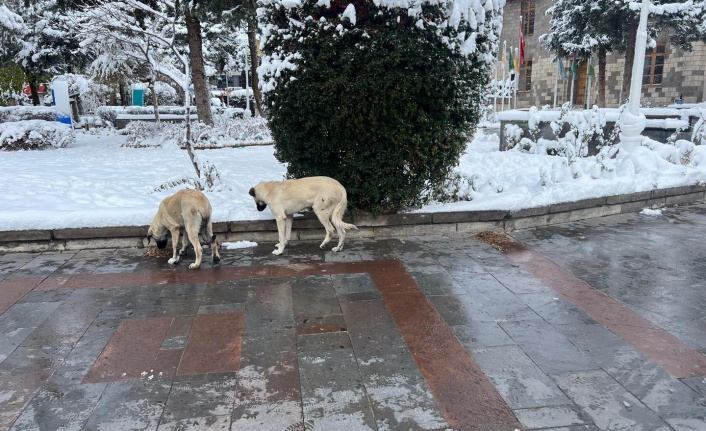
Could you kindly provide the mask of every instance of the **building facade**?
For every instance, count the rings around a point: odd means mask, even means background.
[[[532,106],[554,105],[555,95],[557,106],[573,100],[573,105],[577,107],[596,104],[598,90],[597,82],[598,72],[597,59],[594,59],[595,78],[589,78],[589,65],[587,61],[577,62],[577,80],[572,80],[572,58],[562,58],[568,80],[561,80],[557,63],[552,61],[554,55],[547,51],[539,41],[540,35],[550,32],[550,16],[545,12],[553,4],[552,0],[507,0],[504,11],[503,28],[500,39],[501,43],[506,42],[507,47],[518,47],[521,16],[523,24],[525,43],[525,62],[519,65],[520,72],[518,77],[517,108],[525,108]],[[643,106],[662,107],[675,103],[675,99],[681,99],[682,103],[700,103],[706,101],[706,43],[695,42],[690,53],[668,44],[668,34],[659,34],[656,48],[648,48],[646,53],[641,102]],[[620,97],[625,54],[611,53],[607,56],[606,79],[606,107],[617,107],[621,104]]]

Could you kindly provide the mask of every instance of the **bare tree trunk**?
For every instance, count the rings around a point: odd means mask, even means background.
[[[259,88],[259,80],[257,72],[257,68],[259,63],[259,58],[257,52],[257,47],[255,35],[256,31],[256,25],[250,20],[248,20],[248,29],[247,33],[248,37],[248,42],[250,53],[250,71],[252,79],[251,84],[253,91],[255,101],[256,111],[255,115],[258,116],[262,115],[263,111],[262,106],[262,99],[261,92]]]
[[[118,84],[120,96],[121,105],[123,106],[127,106],[127,102],[126,93],[124,85],[122,81],[121,80]]]
[[[625,103],[629,97],[632,73],[632,67],[634,62],[636,38],[637,29],[639,24],[639,17],[635,16],[630,18],[630,24],[628,32],[628,37],[625,55],[625,61],[620,99],[620,104]],[[644,56],[644,53],[640,54]]]
[[[155,120],[156,124],[160,124],[159,110],[158,101],[155,89],[155,80],[151,79],[148,84],[149,88],[150,88],[154,110]]]
[[[34,106],[36,106],[40,105],[39,94],[38,96],[37,80],[35,76],[31,74],[27,74],[29,87],[30,87],[31,95],[31,99]]]
[[[606,56],[607,56],[605,48],[599,48],[598,53],[598,103],[599,107],[604,108],[606,107],[606,99],[605,101],[606,93]]]
[[[192,75],[191,78],[194,88],[198,117],[200,121],[208,125],[213,125],[213,120],[210,108],[210,93],[207,85],[203,60],[203,50],[200,21],[191,11],[189,7],[185,7],[185,20],[186,24],[189,49],[189,62]]]

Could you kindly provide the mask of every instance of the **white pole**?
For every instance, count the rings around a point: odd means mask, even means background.
[[[507,42],[505,40],[503,43],[503,49],[502,72],[502,81],[501,106],[501,110],[504,111],[505,107],[505,92],[506,88],[505,87],[506,81],[505,74],[506,70],[506,66],[505,66]]]
[[[628,109],[623,112],[619,120],[620,130],[620,137],[621,147],[629,149],[635,148],[640,145],[642,138],[641,134],[646,125],[646,119],[639,109],[642,86],[642,81],[647,37],[646,30],[650,3],[649,0],[642,0],[639,25],[637,29],[634,60],[632,70],[630,91],[628,105]]]
[[[497,97],[499,89],[498,74],[498,70],[500,66],[501,62],[500,55],[500,49],[499,47],[498,58],[495,68],[495,89],[493,99],[493,113],[494,117],[497,112]]]
[[[517,109],[517,89],[518,91],[520,73],[519,69],[520,65],[519,60],[519,48],[515,48],[515,52],[517,60],[518,65],[515,71],[514,90],[514,109]]]

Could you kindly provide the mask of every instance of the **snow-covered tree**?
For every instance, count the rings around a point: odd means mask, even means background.
[[[353,207],[375,212],[396,210],[424,203],[430,194],[448,178],[481,116],[484,93],[497,50],[498,36],[502,23],[503,0],[356,0],[351,2],[334,0],[264,0],[259,11],[264,56],[259,71],[279,160],[288,163],[288,175],[294,177],[325,175],[336,178],[346,186]]]
[[[186,16],[192,6],[183,6],[169,0],[159,0],[149,3],[136,0],[120,0],[87,7],[79,18],[83,47],[91,47],[100,53],[97,61],[106,66],[124,68],[130,65],[119,64],[121,58],[130,58],[135,64],[144,66],[150,76],[149,83],[159,79],[173,82],[182,92],[186,106],[190,106],[190,88],[193,84],[199,120],[207,124],[212,124],[210,105],[210,93],[207,85],[202,55],[202,44],[200,32],[194,34],[194,28],[188,29]],[[93,68],[100,66],[94,61]],[[132,73],[137,69],[130,66]]]

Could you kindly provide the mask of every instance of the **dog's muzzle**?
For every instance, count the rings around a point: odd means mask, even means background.
[[[157,244],[158,249],[164,249],[166,246],[168,241],[169,240],[165,239],[161,241],[159,241],[155,240]]]
[[[268,204],[257,202],[256,203],[256,204],[258,211],[264,211],[266,209],[267,205]]]

